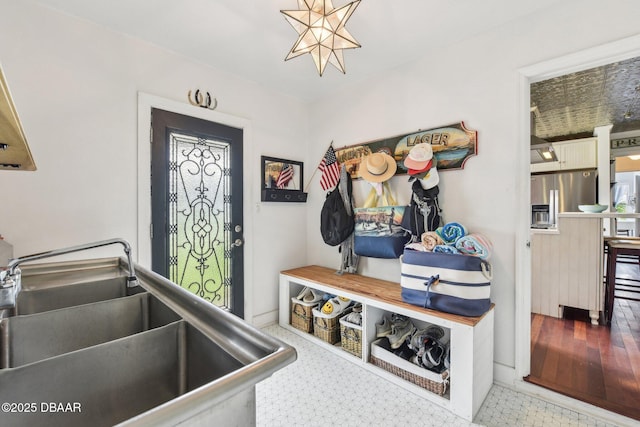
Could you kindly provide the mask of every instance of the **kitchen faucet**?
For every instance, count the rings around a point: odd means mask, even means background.
[[[117,238],[107,240],[43,252],[13,259],[9,263],[6,270],[0,271],[0,313],[5,310],[15,308],[17,297],[21,290],[21,271],[19,267],[21,263],[72,253],[114,244],[122,244],[127,258],[129,270],[127,281],[127,288],[133,288],[139,285],[135,272],[131,254],[131,248],[128,242],[122,239]]]

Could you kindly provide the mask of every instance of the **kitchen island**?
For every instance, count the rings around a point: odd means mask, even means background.
[[[557,228],[531,230],[531,259],[532,267],[531,312],[559,318],[563,317],[564,307],[570,307],[588,310],[592,324],[598,325],[604,308],[604,219],[640,218],[640,214],[635,213],[625,214],[608,212],[598,213],[569,212],[558,214]]]

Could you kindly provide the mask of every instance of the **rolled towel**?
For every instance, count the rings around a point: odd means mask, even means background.
[[[460,238],[466,235],[466,228],[462,225],[456,222],[451,222],[446,224],[442,227],[436,228],[436,233],[441,237],[445,244],[452,245]]]
[[[483,259],[488,259],[492,253],[493,246],[490,240],[482,234],[476,233],[471,233],[471,234],[464,236],[457,240],[455,246],[459,251],[460,253],[479,257]]]
[[[455,254],[459,254],[460,252],[454,247],[456,246],[448,245],[436,245],[433,249],[434,254],[435,253],[442,253]]]
[[[444,244],[444,242],[440,236],[434,231],[428,231],[422,234],[421,239],[422,244],[428,251],[432,251],[435,246]]]

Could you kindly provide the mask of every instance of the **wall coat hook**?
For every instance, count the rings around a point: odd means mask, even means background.
[[[212,98],[209,92],[206,92],[206,97],[201,93],[199,89],[196,90],[193,99],[192,96],[192,92],[193,91],[189,90],[188,95],[189,104],[212,110],[214,110],[217,108],[218,103],[215,97]]]

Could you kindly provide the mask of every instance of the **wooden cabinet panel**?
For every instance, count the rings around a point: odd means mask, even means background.
[[[602,226],[602,218],[567,218],[559,217],[558,233],[534,233],[531,240],[532,280],[532,312],[555,317],[562,317],[562,307],[566,306],[589,310],[593,321],[602,309],[601,291],[603,286],[602,253],[603,249]]]

